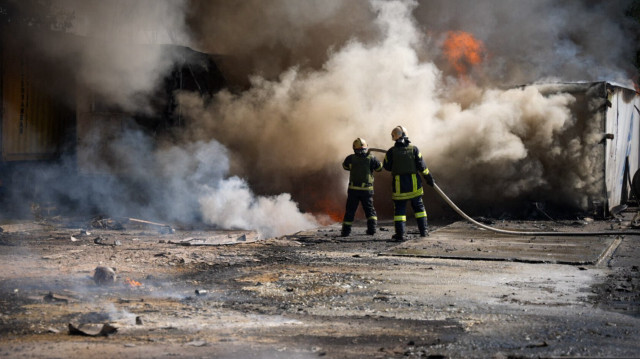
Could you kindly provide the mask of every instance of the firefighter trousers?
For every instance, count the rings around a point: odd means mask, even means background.
[[[368,221],[377,220],[377,215],[373,203],[373,191],[356,190],[352,189],[348,189],[348,194],[345,213],[343,220],[343,225],[351,226],[354,220],[356,211],[360,203],[361,203],[367,219]]]
[[[424,204],[421,196],[417,196],[407,200],[394,200],[394,222],[406,222],[406,212],[407,202],[410,201],[416,219],[426,218],[427,216]]]

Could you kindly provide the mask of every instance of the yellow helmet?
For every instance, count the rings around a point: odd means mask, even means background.
[[[353,143],[353,150],[364,149],[366,150],[367,146],[368,147],[366,142],[365,139],[361,138],[356,138]]]
[[[396,141],[404,136],[407,136],[407,129],[402,126],[396,126],[391,132],[391,134],[392,140]]]

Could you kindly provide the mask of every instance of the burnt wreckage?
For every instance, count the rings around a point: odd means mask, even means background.
[[[36,174],[51,165],[61,165],[65,167],[64,176],[94,177],[111,170],[109,161],[112,156],[106,145],[110,140],[122,136],[125,131],[134,128],[154,139],[171,135],[171,130],[185,126],[180,105],[177,101],[177,92],[184,91],[199,94],[206,102],[225,86],[225,80],[217,64],[221,57],[192,50],[187,47],[171,45],[130,45],[149,47],[155,51],[170,54],[174,61],[152,94],[148,98],[149,106],[143,111],[126,109],[77,81],[74,68],[78,65],[73,52],[78,52],[92,40],[74,35],[56,32],[36,32],[29,40],[17,39],[5,28],[0,34],[0,115],[0,208],[2,212],[10,211],[15,215],[29,211],[30,202],[47,202],[47,188],[55,178],[50,176],[42,179]],[[70,53],[54,59],[43,55],[28,44],[32,41],[45,41],[62,45]]]

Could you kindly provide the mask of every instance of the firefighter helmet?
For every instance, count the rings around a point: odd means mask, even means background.
[[[353,150],[357,150],[362,149],[366,150],[367,148],[368,147],[366,142],[365,139],[361,138],[356,138],[353,143]]]
[[[394,141],[395,141],[403,137],[407,136],[407,129],[402,126],[396,126],[391,132],[391,136]]]

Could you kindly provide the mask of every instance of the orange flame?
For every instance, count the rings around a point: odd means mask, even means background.
[[[126,278],[125,281],[125,283],[129,284],[131,287],[135,287],[142,286],[142,283],[139,282],[129,278]]]
[[[464,76],[469,72],[472,67],[481,63],[485,55],[485,51],[484,44],[479,40],[475,39],[473,35],[469,33],[461,31],[448,31],[446,40],[443,45],[443,50],[449,62],[454,68],[459,76]]]
[[[327,215],[332,221],[337,222],[341,222],[343,218],[343,211],[342,206],[335,202],[328,199],[321,199],[315,203],[315,208],[320,212]]]

